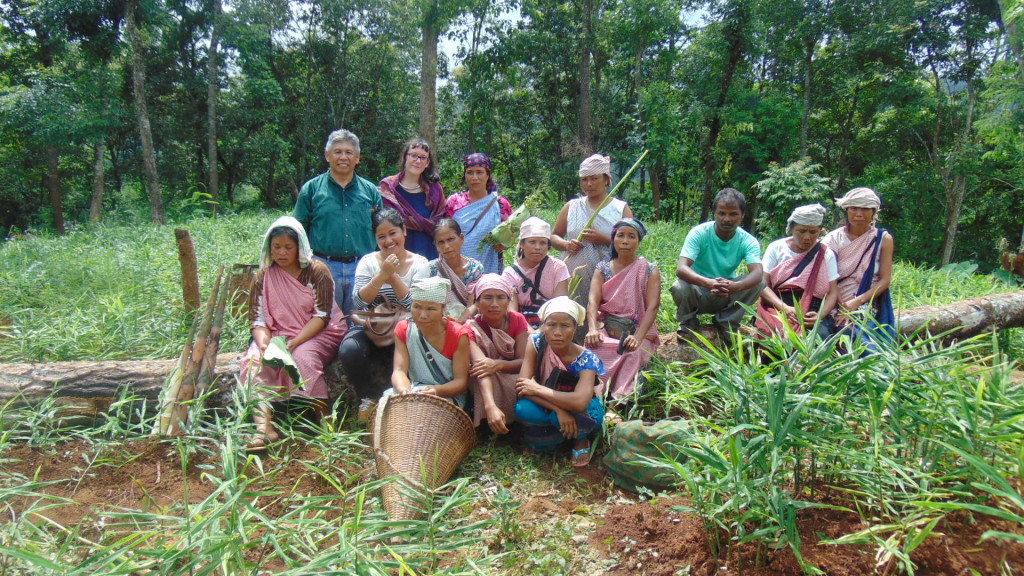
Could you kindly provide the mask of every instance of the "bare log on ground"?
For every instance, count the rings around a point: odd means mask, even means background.
[[[146,402],[147,412],[151,414],[157,411],[159,397],[168,376],[179,364],[179,359],[160,360],[0,364],[0,408],[8,405],[17,406],[38,404],[52,395],[60,409],[60,418],[78,423],[88,423],[106,413],[113,402],[126,392]],[[222,409],[232,403],[232,391],[240,371],[241,353],[217,354],[211,387],[213,393],[206,398],[205,407],[209,409]],[[342,410],[355,414],[356,398],[353,389],[346,380],[341,362],[336,360],[325,367],[324,374],[332,401],[342,398]],[[382,390],[390,385],[391,363],[382,363],[371,366],[371,377]]]
[[[967,338],[984,332],[1024,326],[1024,291],[1009,293],[963,300],[946,306],[923,306],[897,312],[897,321],[902,334],[910,335],[924,328],[925,332],[935,334],[955,330],[951,336],[958,338]]]
[[[180,360],[164,360],[75,362],[0,364],[0,406],[37,404],[53,394],[61,409],[60,413],[63,418],[78,420],[97,418],[108,409],[111,403],[126,392],[146,401],[149,412],[156,412],[158,398],[168,375],[177,365]],[[223,354],[218,357],[217,376],[221,376],[221,382],[234,384],[233,378],[239,371],[238,354]],[[226,387],[222,387],[209,401],[210,406],[223,406],[230,400]]]

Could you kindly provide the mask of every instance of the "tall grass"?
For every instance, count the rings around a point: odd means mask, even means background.
[[[172,358],[180,352],[190,321],[183,312],[179,265],[172,226],[131,225],[113,226],[100,225],[84,230],[76,230],[60,238],[32,237],[0,244],[0,316],[11,321],[6,338],[0,338],[0,361],[32,361]],[[199,218],[178,224],[190,230],[195,244],[201,287],[207,290],[220,263],[256,263],[260,238],[274,215],[259,213],[217,218]],[[221,346],[226,350],[240,349],[249,335],[243,323],[236,321],[226,326]]]

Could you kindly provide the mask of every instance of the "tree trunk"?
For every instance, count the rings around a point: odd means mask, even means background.
[[[1012,18],[1009,13],[1012,8],[1016,6],[1020,2],[1013,0],[999,0],[999,4],[1001,16],[1000,21],[1001,26],[1006,36],[1007,43],[1018,64],[1017,73],[1019,79],[1024,79],[1024,39],[1020,34],[1020,29],[1016,19]]]
[[[129,0],[126,5],[126,13],[125,22],[132,47],[132,72],[134,101],[143,155],[143,165],[146,178],[146,187],[151,209],[151,218],[155,224],[165,224],[165,218],[156,165],[154,148],[151,129],[145,97],[145,76],[144,47],[139,33],[136,15],[136,0]]]
[[[267,179],[263,191],[263,202],[266,207],[275,208],[279,207],[276,198],[275,182],[276,176],[276,165],[279,154],[279,150],[275,147],[271,153],[268,162],[268,170]]]
[[[111,146],[108,150],[111,162],[111,171],[114,189],[115,194],[121,192],[123,188],[123,167],[121,161],[120,155],[116,146]]]
[[[656,220],[661,218],[661,203],[663,196],[660,177],[662,169],[660,160],[655,162],[650,174],[650,182],[652,202],[652,207],[654,214]]]
[[[963,202],[966,194],[966,177],[962,174],[955,174],[945,191],[946,200],[945,221],[941,250],[940,266],[944,266],[950,263],[954,249]]]
[[[726,61],[722,71],[716,104],[710,112],[710,117],[708,121],[708,136],[705,141],[701,155],[701,160],[704,182],[700,222],[707,221],[712,208],[711,204],[714,193],[714,176],[717,166],[714,154],[718,139],[722,130],[722,111],[728,100],[728,93],[739,67],[743,60],[746,43],[747,26],[750,15],[746,5],[740,1],[734,19],[726,24],[723,32],[727,40],[727,50]]]
[[[214,201],[212,205],[216,211],[220,198],[219,184],[217,164],[217,109],[219,88],[218,83],[218,64],[217,60],[219,37],[219,28],[221,8],[221,0],[213,0],[213,9],[207,75],[207,118],[208,122],[207,145],[208,192]]]
[[[105,146],[101,138],[94,144],[93,181],[93,194],[90,205],[90,211],[89,222],[96,223],[100,221],[102,215],[104,192],[104,168]]]
[[[55,230],[59,234],[64,234],[66,230],[64,219],[59,174],[59,154],[58,149],[54,146],[46,146],[47,182],[48,193],[53,214],[53,221]]]
[[[579,116],[578,125],[579,141],[582,155],[587,156],[593,152],[592,133],[592,97],[591,93],[592,25],[593,0],[584,0],[583,12],[584,26],[580,62]]]
[[[420,97],[419,124],[420,136],[434,147],[436,139],[436,87],[439,31],[438,26],[438,8],[436,0],[429,4],[423,21],[422,32],[421,89]]]
[[[803,105],[800,130],[800,148],[799,159],[808,158],[808,144],[809,118],[811,110],[811,100],[813,81],[813,54],[818,41],[814,40],[806,43],[805,48],[803,66],[803,93]]]

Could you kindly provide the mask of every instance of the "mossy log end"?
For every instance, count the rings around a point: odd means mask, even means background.
[[[99,418],[125,390],[146,401],[148,411],[155,411],[160,392],[166,378],[178,360],[144,360],[140,361],[60,362],[40,364],[0,364],[0,407],[9,404],[35,404],[53,394],[64,418],[80,421]],[[920,332],[939,333],[955,329],[953,337],[964,338],[986,331],[1024,326],[1024,291],[966,300],[942,307],[926,306],[903,311],[898,314],[901,332],[908,335]],[[217,381],[209,401],[210,406],[216,408],[227,406],[231,402],[230,391],[237,381],[240,353],[218,355],[215,374]],[[343,398],[343,406],[353,406],[355,396],[345,377],[341,363],[336,360],[326,367],[325,374],[332,399]],[[691,346],[678,344],[674,334],[662,335],[659,357],[667,361],[689,362],[698,359],[698,353]],[[390,365],[373,365],[373,380],[383,389],[389,385]],[[705,326],[702,333],[712,342],[718,342],[713,327]]]

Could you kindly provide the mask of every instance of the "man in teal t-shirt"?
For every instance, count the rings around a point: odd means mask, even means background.
[[[753,306],[765,285],[761,263],[760,245],[752,235],[739,227],[745,212],[745,197],[734,188],[726,188],[719,191],[714,200],[713,207],[714,220],[694,227],[688,232],[677,263],[676,280],[669,290],[677,307],[676,317],[680,324],[679,339],[688,339],[699,327],[697,313],[715,314],[714,324],[726,343],[742,321],[745,311],[741,304]],[[745,261],[749,272],[742,277],[734,278],[738,266]]]

